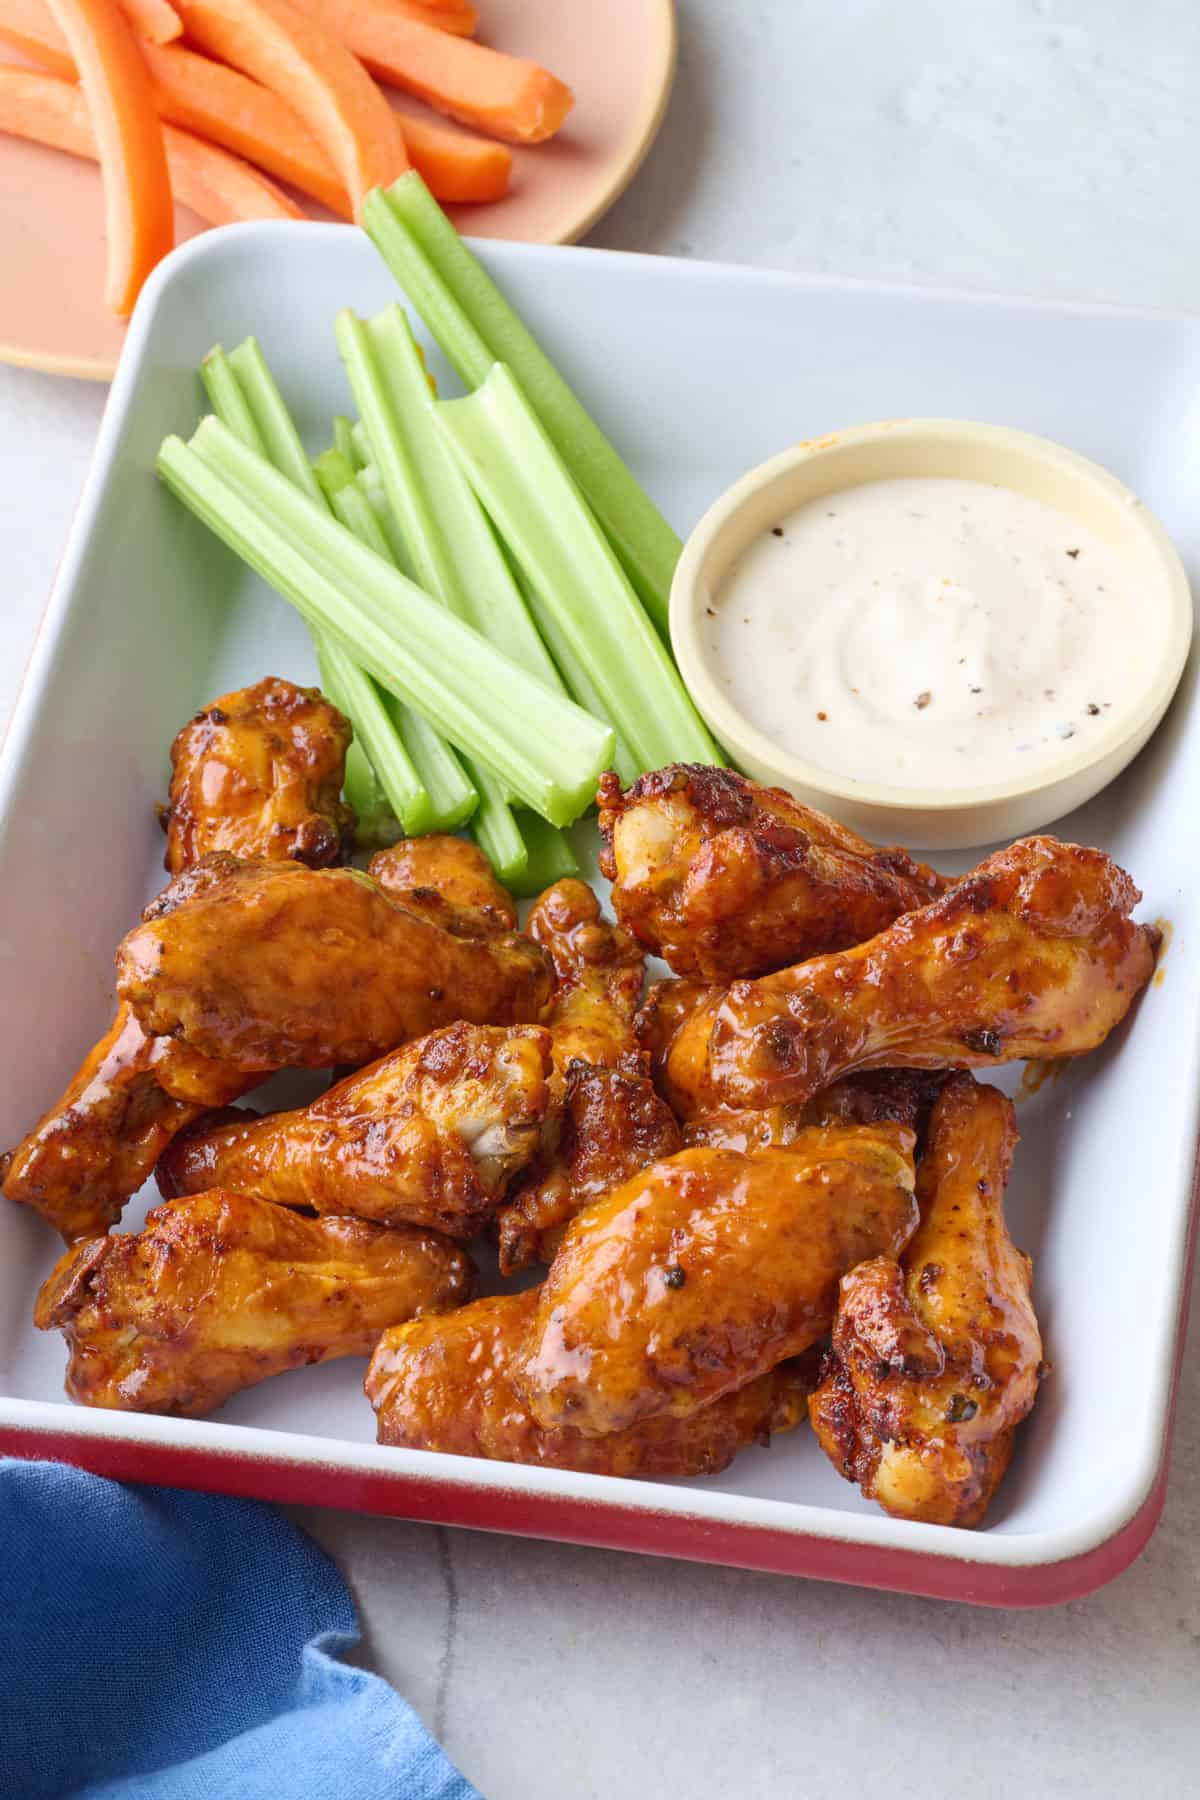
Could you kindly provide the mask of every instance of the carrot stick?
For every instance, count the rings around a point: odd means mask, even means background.
[[[213,141],[314,198],[340,217],[353,216],[348,194],[323,149],[293,109],[283,99],[241,73],[177,44],[162,47],[143,42],[141,48],[149,69],[157,107],[162,119]],[[439,123],[400,116],[398,122],[411,160],[436,198],[445,203],[486,203],[502,198],[508,187],[513,159],[508,148]],[[0,42],[7,42],[36,64],[62,79],[74,81],[77,75],[66,44],[43,0],[0,0]]]
[[[564,83],[532,62],[508,55],[404,17],[384,0],[296,0],[297,7],[345,44],[380,79],[416,96],[450,117],[506,141],[529,143],[542,141],[558,130],[574,102],[572,92]]]
[[[173,187],[178,198],[211,225],[255,219],[296,219],[306,217],[300,206],[250,163],[200,137],[168,125],[163,127]]]
[[[174,212],[162,130],[151,91],[150,79],[134,37],[115,0],[50,0],[51,11],[65,36],[79,76],[95,136],[105,195],[107,250],[106,304],[119,316],[127,316],[149,272],[174,245]]]
[[[173,195],[208,223],[214,225],[250,219],[303,217],[300,209],[269,180],[240,159],[190,134],[166,125],[163,132]],[[97,142],[82,89],[52,76],[0,64],[0,130],[94,161],[98,156]]]
[[[120,0],[121,9],[135,34],[141,38],[160,45],[170,43],[181,36],[183,28],[178,14],[168,0]]]
[[[353,211],[347,190],[322,146],[296,112],[277,95],[240,72],[180,46],[158,47],[142,45],[162,117],[255,163],[314,198],[343,218],[351,218]]]
[[[139,45],[150,73],[156,106],[162,119],[220,145],[315,198],[341,217],[351,218],[350,200],[328,157],[298,115],[277,96],[239,72],[175,44],[160,46],[144,41]],[[51,74],[73,82],[77,75],[65,42],[43,0],[0,0],[0,37]]]
[[[478,25],[478,12],[467,0],[446,5],[433,5],[430,0],[381,0],[389,13],[402,17],[457,36],[473,37]]]
[[[445,204],[483,204],[498,201],[507,193],[512,169],[512,153],[505,145],[455,130],[451,127],[403,115],[398,119],[412,166],[420,174],[433,195]]]
[[[77,80],[77,70],[65,38],[44,0],[0,0],[0,41],[13,47],[44,70],[72,83]]]
[[[281,98],[241,73],[177,45],[161,48],[143,44],[161,117],[225,146],[321,202],[340,217],[350,218],[353,211],[345,188],[324,150],[297,113]],[[412,165],[420,171],[434,196],[446,203],[485,203],[502,198],[508,187],[513,157],[506,148],[435,123],[396,117]],[[9,0],[0,0],[1,15]]]
[[[256,80],[286,101],[303,119],[325,151],[357,209],[366,193],[393,178],[386,171],[407,169],[408,159],[394,113],[361,65],[338,38],[284,0],[179,0],[178,9],[188,37],[194,44]],[[432,33],[445,43],[458,43],[443,33]]]

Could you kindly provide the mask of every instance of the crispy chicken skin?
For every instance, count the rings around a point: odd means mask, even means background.
[[[600,789],[600,826],[606,845],[600,868],[613,882],[613,903],[620,923],[682,976],[717,982],[757,975],[874,937],[902,913],[924,905],[943,890],[942,878],[898,849],[878,849],[833,820],[800,804],[783,790],[761,787],[731,770],[701,765],[673,765],[640,777],[625,794],[615,773],[603,776]]]
[[[565,1074],[563,1106],[556,1146],[497,1213],[501,1272],[510,1274],[533,1263],[552,1261],[569,1220],[653,1161],[669,1157],[683,1146],[679,1127],[672,1113],[634,1060],[632,1069],[598,1068],[578,1060],[572,1063]]]
[[[547,952],[554,966],[554,991],[546,1022],[553,1033],[556,1067],[563,1072],[575,1058],[598,1067],[617,1067],[635,1047],[633,1027],[644,980],[644,953],[629,934],[603,917],[599,899],[588,885],[576,879],[563,879],[545,891],[531,909],[526,926],[527,934]]]
[[[682,1147],[675,1119],[650,1082],[648,1062],[636,1047],[633,1026],[644,975],[644,953],[626,931],[604,919],[597,897],[587,884],[568,878],[546,890],[531,910],[526,930],[546,951],[555,966],[555,990],[545,1019],[553,1037],[555,1111],[550,1119],[543,1155],[498,1214],[501,1270],[506,1273],[552,1258],[567,1222],[579,1211],[648,1164]]]
[[[948,1076],[942,1071],[893,1069],[846,1077],[806,1102],[755,1110],[725,1111],[701,1115],[685,1123],[682,1132],[684,1145],[709,1145],[747,1152],[773,1145],[788,1146],[814,1125],[896,1123],[914,1131],[919,1152],[925,1137],[931,1109]]]
[[[385,1224],[412,1223],[465,1241],[480,1230],[514,1177],[537,1153],[549,1098],[549,1035],[537,1026],[481,1027],[459,1022],[410,1044],[338,1083],[306,1108],[265,1117],[235,1115],[179,1136],[158,1164],[159,1189],[168,1197],[219,1188],[255,1193],[282,1203],[311,1207],[321,1214],[351,1214]]]
[[[803,1102],[852,1071],[889,1067],[992,1067],[1015,1059],[1071,1057],[1098,1047],[1124,1016],[1153,971],[1157,934],[1128,917],[1141,895],[1129,877],[1101,851],[1035,836],[992,855],[931,905],[906,915],[870,942],[756,980],[678,997],[667,983],[652,991],[639,1019],[639,1034],[653,1057],[659,1089],[682,1117],[726,1107],[744,1109]]]
[[[863,1263],[845,1275],[823,1380],[810,1401],[810,1418],[819,1441],[840,1472],[895,1516],[966,1527],[979,1525],[1011,1456],[1014,1429],[1035,1404],[1042,1367],[1042,1345],[1030,1295],[1032,1266],[1007,1235],[1002,1198],[1018,1133],[1012,1103],[998,1091],[962,1075],[952,1078],[934,1109],[927,1151],[916,1180],[922,1223],[900,1262],[884,1256]]]
[[[662,1413],[681,1418],[808,1349],[832,1324],[840,1276],[867,1257],[900,1252],[918,1222],[913,1189],[912,1132],[893,1126],[815,1129],[791,1147],[750,1153],[696,1147],[651,1166],[572,1221],[541,1291],[526,1350],[514,1373],[535,1420],[546,1428],[567,1424],[591,1436],[621,1430]]]
[[[497,879],[486,856],[473,842],[451,835],[432,834],[427,837],[404,839],[376,854],[368,865],[368,873],[391,900],[462,936],[483,936],[494,931],[516,930],[518,914],[511,896]]]
[[[88,1406],[197,1416],[217,1408],[235,1392],[291,1368],[347,1355],[367,1355],[384,1328],[411,1317],[460,1305],[471,1297],[475,1272],[464,1252],[432,1234],[409,1228],[386,1229],[354,1218],[310,1219],[261,1199],[217,1191],[160,1205],[149,1214],[141,1233],[112,1235],[80,1242],[60,1259],[38,1295],[33,1320],[40,1329],[61,1328],[70,1345],[67,1394]]]
[[[364,1386],[377,1413],[379,1442],[409,1448],[626,1477],[664,1478],[709,1475],[723,1470],[744,1446],[769,1443],[771,1435],[793,1429],[804,1416],[805,1383],[795,1365],[786,1364],[683,1419],[660,1416],[603,1437],[587,1436],[569,1426],[543,1428],[531,1417],[510,1377],[537,1305],[537,1290],[482,1299],[443,1318],[417,1320],[386,1331],[373,1354]]]
[[[248,1071],[363,1064],[414,1038],[454,1022],[507,1024],[536,1021],[550,995],[550,965],[540,948],[518,933],[499,933],[483,940],[463,940],[392,903],[369,877],[354,870],[311,870],[294,863],[256,863],[215,855],[175,881],[117,951],[118,991],[149,1032],[178,1035],[195,1050]]]
[[[172,779],[163,821],[167,834],[166,869],[174,876],[217,849],[267,859],[288,858],[319,868],[347,860],[353,845],[355,815],[341,800],[346,753],[352,736],[350,722],[316,689],[298,687],[283,678],[269,677],[250,687],[226,694],[197,714],[177,735],[171,749]]]

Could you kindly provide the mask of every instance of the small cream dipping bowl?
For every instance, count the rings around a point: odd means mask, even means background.
[[[1020,431],[977,423],[933,419],[886,422],[855,428],[795,446],[749,472],[715,502],[692,532],[677,567],[670,598],[670,638],[681,673],[701,714],[736,766],[761,783],[783,787],[804,803],[832,814],[869,837],[932,849],[973,847],[1030,833],[1085,803],[1127,766],[1159,724],[1183,673],[1193,630],[1192,600],[1186,573],[1168,533],[1134,494],[1106,470],[1060,445]],[[731,702],[715,669],[703,622],[734,562],[757,538],[804,504],[868,483],[908,477],[945,477],[993,484],[1052,506],[1111,546],[1145,615],[1160,635],[1159,648],[1142,690],[1076,748],[1024,780],[955,787],[951,792],[893,786],[886,781],[849,780],[780,748]],[[803,604],[803,570],[797,569],[797,604]]]

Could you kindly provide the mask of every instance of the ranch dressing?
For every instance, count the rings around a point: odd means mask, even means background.
[[[1034,779],[1067,761],[1133,702],[1150,677],[1157,644],[1115,553],[1095,534],[1040,500],[989,483],[918,476],[867,483],[807,503],[764,532],[734,563],[709,607],[704,634],[711,666],[733,704],[778,746],[849,781],[943,790]]]

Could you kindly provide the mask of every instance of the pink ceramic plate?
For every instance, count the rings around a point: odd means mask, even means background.
[[[573,87],[577,103],[563,132],[549,144],[515,152],[510,195],[496,205],[452,208],[458,227],[470,235],[536,243],[571,243],[585,232],[623,191],[648,151],[663,116],[674,70],[676,39],[673,0],[480,0],[481,41],[544,64]],[[96,168],[64,154],[10,138],[0,138],[0,244],[4,249],[0,288],[0,360],[53,373],[102,380],[112,377],[126,329],[106,312],[102,299],[105,254],[100,180]],[[177,242],[196,235],[204,226],[182,206],[177,209]]]

